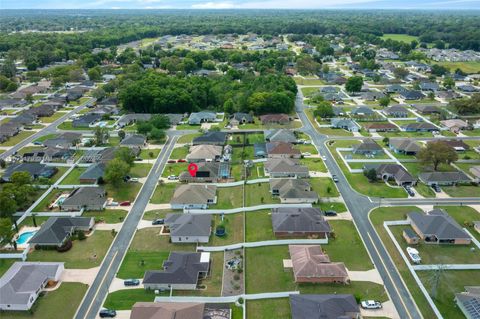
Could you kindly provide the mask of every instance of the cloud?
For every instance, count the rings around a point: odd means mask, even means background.
[[[205,3],[193,4],[191,7],[191,8],[196,9],[229,9],[237,7],[231,2],[207,2]]]

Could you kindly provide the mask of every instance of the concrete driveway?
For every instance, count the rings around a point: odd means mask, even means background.
[[[95,268],[83,269],[64,269],[64,270],[60,278],[61,282],[78,282],[86,284],[90,286],[94,280],[98,272],[100,267],[93,267]]]

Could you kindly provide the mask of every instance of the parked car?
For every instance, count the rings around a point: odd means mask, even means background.
[[[99,312],[99,316],[102,318],[112,318],[116,317],[116,312],[115,310],[107,309],[103,309]]]
[[[380,309],[382,308],[382,304],[380,302],[372,300],[367,300],[365,301],[361,301],[361,307],[365,309]]]
[[[176,180],[179,178],[175,175],[170,175],[166,178],[169,180]]]
[[[334,174],[333,173],[332,178],[335,183],[338,183],[339,181],[338,177],[336,177],[338,176]]]
[[[302,153],[302,156],[311,156],[311,153],[309,152],[306,152]]]
[[[39,141],[35,141],[34,143],[33,141],[33,145],[42,145],[43,143]]]
[[[441,188],[436,184],[433,184],[431,187],[433,188],[435,192],[439,193],[441,192]]]
[[[152,225],[163,225],[164,223],[164,219],[156,219],[152,221]]]
[[[177,162],[179,163],[183,163],[187,161],[184,159],[178,159]]]
[[[415,197],[415,193],[411,188],[411,187],[407,185],[408,186],[404,186],[405,189],[409,196],[413,197],[414,195]]]
[[[140,285],[140,280],[136,279],[128,279],[124,280],[124,285],[127,286],[136,286]]]
[[[131,204],[131,202],[129,201],[124,201],[119,204],[121,206],[130,206]]]
[[[327,216],[337,216],[337,212],[332,210],[327,210],[329,211],[324,211],[324,215]]]
[[[129,182],[137,182],[140,180],[137,178],[131,178],[130,177]]]
[[[176,161],[174,160],[168,160],[167,163],[176,163]]]

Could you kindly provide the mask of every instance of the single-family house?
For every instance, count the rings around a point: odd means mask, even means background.
[[[476,319],[480,318],[480,286],[465,286],[465,291],[460,293],[455,293],[455,302],[462,312],[467,319]]]
[[[343,262],[331,262],[329,256],[323,253],[320,245],[289,245],[289,249],[295,282],[298,283],[332,283],[349,284],[350,281],[346,267]]]
[[[360,126],[354,121],[350,119],[338,118],[332,118],[331,120],[331,124],[332,128],[344,129],[351,132],[358,132],[360,128]]]
[[[304,207],[300,208],[294,207],[283,207],[279,208],[273,208],[271,216],[272,220],[272,227],[275,237],[304,237],[304,236],[320,238],[328,238],[331,232],[331,228],[329,224],[324,218],[320,209],[313,207]]]
[[[103,187],[81,187],[72,191],[69,195],[63,202],[60,206],[63,211],[78,211],[83,210],[103,210],[107,204],[107,200],[106,193]]]
[[[353,145],[353,149],[352,152],[354,154],[366,155],[370,155],[374,156],[376,155],[380,155],[384,153],[383,148],[379,145],[372,139],[366,139],[361,142],[363,143]]]
[[[408,100],[419,100],[424,98],[426,96],[420,91],[412,90],[408,90],[406,91],[400,92],[400,95],[403,99]]]
[[[407,220],[410,221],[411,225],[414,230],[425,243],[467,245],[471,244],[471,238],[469,234],[465,232],[461,226],[443,209],[435,209],[427,213],[412,212],[407,215]]]
[[[439,90],[440,88],[438,83],[432,82],[420,82],[419,85],[421,91],[429,91],[434,92]]]
[[[138,134],[129,134],[120,142],[120,146],[123,146],[131,148],[144,148],[146,145],[146,139],[144,135]]]
[[[268,142],[278,142],[295,143],[297,142],[297,138],[292,130],[284,129],[279,129],[277,130],[268,130],[264,131],[265,140]]]
[[[230,172],[231,170],[230,164],[227,162],[197,162],[197,170],[193,176],[189,172],[185,171],[179,174],[179,182],[193,182],[197,183],[212,182],[218,182],[222,180],[227,180],[231,178]]]
[[[264,165],[266,175],[272,178],[283,178],[287,177],[304,178],[309,178],[309,171],[307,167],[300,164],[299,160],[288,158],[269,158]]]
[[[16,135],[23,129],[23,125],[22,125],[18,123],[8,122],[6,123],[2,123],[0,126],[0,135],[5,137],[8,138]]]
[[[170,202],[172,209],[206,209],[209,205],[213,205],[217,202],[216,191],[217,186],[211,185],[198,185],[187,184],[185,185],[180,185],[176,188],[172,198]]]
[[[290,299],[291,319],[361,319],[361,314],[360,309],[354,296],[350,294],[291,294]]]
[[[222,154],[222,146],[212,145],[195,145],[190,147],[189,153],[186,157],[188,162],[217,161],[221,158]]]
[[[75,146],[81,141],[82,135],[83,134],[71,132],[66,132],[64,133],[63,133],[58,136],[51,138],[49,138],[43,141],[43,145],[47,147],[60,148],[67,149],[71,147]]]
[[[375,113],[372,109],[366,106],[358,106],[351,111],[351,114],[355,116],[367,116],[365,117],[373,116]]]
[[[399,127],[389,122],[373,122],[365,124],[364,125],[365,129],[369,132],[394,132],[399,130]]]
[[[402,129],[407,132],[430,132],[437,131],[440,129],[439,128],[432,124],[427,122],[418,122],[414,123],[410,123],[402,125],[401,126]]]
[[[293,144],[284,142],[269,142],[271,143],[266,143],[266,148],[268,156],[268,158],[300,158],[301,156],[301,151],[296,148],[295,148]]]
[[[60,247],[77,231],[83,231],[87,232],[93,229],[95,222],[94,217],[50,217],[47,221],[42,224],[40,229],[33,235],[29,241],[29,244],[40,246],[51,246]]]
[[[317,193],[313,191],[310,184],[307,180],[303,179],[279,178],[275,179],[270,179],[270,190],[273,196],[278,196],[281,203],[291,204],[308,203],[314,203],[318,202],[319,198]]]
[[[252,115],[247,113],[243,113],[237,112],[238,113],[233,113],[230,117],[230,121],[229,123],[233,126],[237,126],[241,124],[254,123],[254,119]]]
[[[277,114],[268,114],[260,116],[260,120],[263,125],[277,124],[281,124],[284,125],[290,123],[291,119],[289,115],[281,113]]]
[[[441,111],[439,107],[435,105],[427,104],[414,104],[413,106],[416,110],[422,114],[426,115],[433,114],[440,114]]]
[[[201,136],[195,137],[192,142],[192,145],[198,145],[202,144],[207,145],[221,145],[221,146],[225,145],[227,138],[228,134],[226,132],[216,131],[208,131]]]
[[[0,310],[11,311],[26,311],[30,310],[32,306],[40,295],[49,284],[52,285],[58,283],[64,268],[64,263],[56,262],[15,262],[3,275],[0,279]]]
[[[144,288],[150,290],[195,290],[199,280],[207,276],[210,268],[210,252],[170,252],[168,259],[163,262],[163,270],[150,270],[146,271],[143,280]]]
[[[425,184],[429,186],[436,185],[442,185],[446,186],[455,185],[463,183],[467,183],[471,182],[470,178],[466,174],[461,171],[457,171],[443,172],[438,171],[434,172],[425,172],[419,174],[419,179]]]
[[[202,123],[210,122],[214,122],[216,119],[216,113],[208,111],[200,111],[202,112],[197,112],[191,113],[189,117],[188,122],[190,125],[199,125]]]
[[[99,114],[89,113],[72,120],[72,126],[75,128],[86,128],[92,126],[102,118],[102,115]]]
[[[395,105],[393,106],[392,106],[383,110],[383,113],[387,115],[388,117],[399,118],[406,118],[409,116],[409,112],[408,111],[404,106],[400,105]]]
[[[83,172],[82,173],[79,178],[80,183],[97,183],[97,181],[101,178],[103,178],[105,172],[106,166],[106,164],[102,162],[98,162],[91,165]]]
[[[368,91],[361,94],[361,98],[367,101],[373,101],[378,100],[386,96],[383,92],[377,91]]]
[[[168,228],[170,232],[170,238],[173,243],[208,243],[211,232],[212,216],[209,214],[196,214],[180,213],[178,214],[167,214],[165,220],[165,224]]]
[[[408,91],[408,89],[398,84],[388,85],[385,91],[387,93],[391,94],[400,93]]]
[[[392,180],[399,186],[412,185],[416,185],[416,180],[402,165],[396,164],[387,163],[383,164],[364,164],[364,170],[376,169],[375,170],[377,174],[377,178],[381,179],[385,181]]]
[[[204,319],[208,318],[221,319],[231,319],[231,310],[228,304],[216,303],[181,302],[137,302],[133,305],[129,319]]]
[[[34,179],[41,178],[39,177],[46,178],[50,178],[58,172],[58,168],[54,166],[48,166],[44,164],[38,163],[20,163],[16,164],[12,164],[5,169],[4,173],[0,179],[5,182],[10,182],[12,175],[16,172],[26,172]]]
[[[462,130],[468,128],[468,123],[460,119],[450,119],[446,120],[440,121],[441,124],[446,127],[452,132],[454,133],[458,133]]]
[[[462,140],[455,140],[451,139],[453,140],[442,140],[441,142],[447,145],[455,150],[455,151],[460,152],[464,152],[470,149],[470,146],[467,144]]]
[[[407,155],[415,155],[421,150],[421,146],[417,144],[417,142],[413,140],[405,138],[393,138],[389,140],[389,148],[395,152],[395,153]]]

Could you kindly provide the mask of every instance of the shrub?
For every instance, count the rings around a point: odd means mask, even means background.
[[[55,249],[59,252],[65,252],[71,249],[73,245],[71,240],[68,240],[68,241],[64,243],[65,244],[60,247],[58,247]]]
[[[77,232],[77,236],[78,240],[80,240],[81,241],[86,239],[86,235],[85,235],[84,231],[80,230],[78,231]]]

